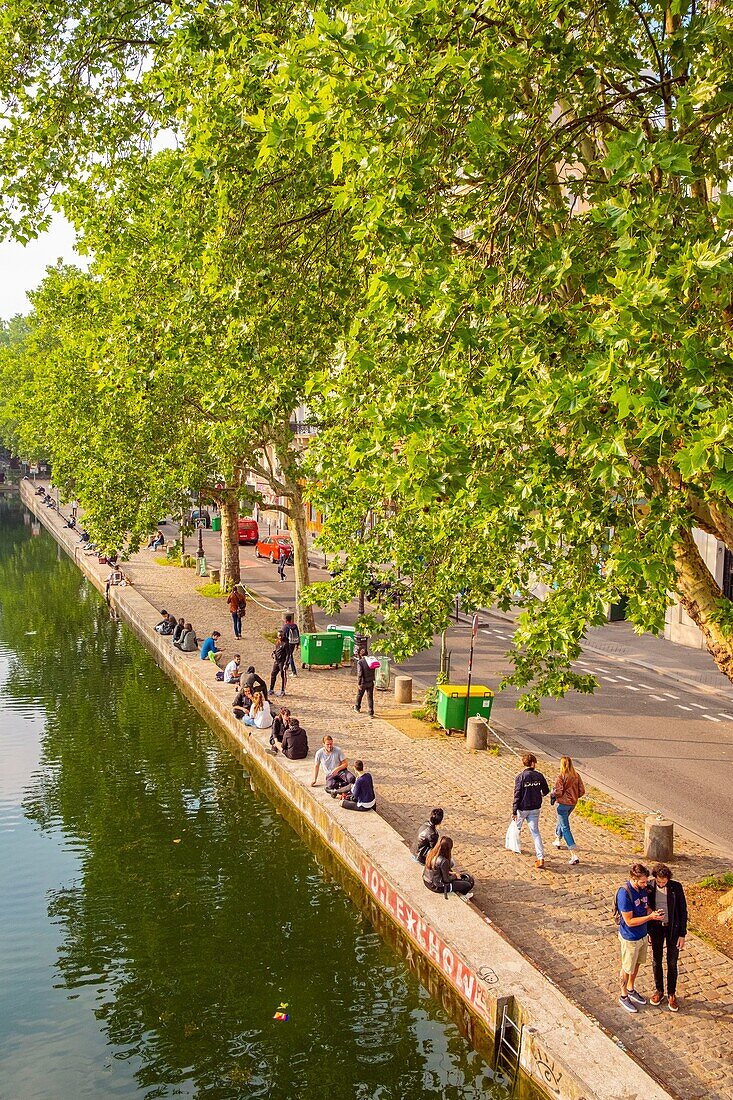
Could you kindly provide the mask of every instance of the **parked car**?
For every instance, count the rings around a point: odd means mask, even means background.
[[[266,557],[273,563],[278,560],[280,547],[282,545],[288,549],[289,555],[286,563],[291,566],[293,562],[293,545],[289,536],[285,535],[275,535],[258,541],[256,545],[256,556],[259,558]]]
[[[186,517],[186,523],[191,526],[199,526],[200,522],[207,530],[211,525],[211,515],[207,509],[192,508],[188,513]]]
[[[238,521],[238,539],[240,544],[257,544],[259,540],[259,530],[257,522],[251,518],[240,518]]]

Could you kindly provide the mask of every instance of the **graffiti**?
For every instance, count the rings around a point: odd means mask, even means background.
[[[497,985],[499,982],[499,978],[495,971],[491,967],[484,965],[479,968],[478,975],[484,983],[490,986]]]
[[[360,870],[362,880],[372,895],[415,944],[423,955],[430,959],[441,971],[453,987],[487,1024],[491,1027],[491,1015],[477,974],[467,966],[459,956],[442,940],[431,926],[397,892],[374,867],[363,861]],[[495,980],[493,984],[499,981],[491,970]]]
[[[536,1067],[543,1082],[552,1089],[552,1091],[559,1095],[560,1091],[560,1082],[563,1076],[562,1072],[556,1069],[555,1064],[548,1053],[537,1047],[534,1053]]]

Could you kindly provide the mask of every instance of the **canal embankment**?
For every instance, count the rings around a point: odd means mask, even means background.
[[[112,590],[112,605],[204,715],[247,753],[249,766],[331,852],[395,928],[399,928],[410,951],[419,955],[444,987],[459,997],[468,1022],[495,1033],[505,1007],[522,1026],[521,1079],[525,1089],[548,1095],[578,1099],[691,1095],[671,1084],[665,1089],[520,951],[515,948],[478,907],[436,897],[425,891],[401,833],[379,815],[346,815],[318,788],[311,788],[312,762],[290,763],[265,753],[265,737],[249,737],[230,712],[228,695],[211,678],[211,666],[176,651],[153,631],[160,612],[135,586]],[[22,489],[23,499],[97,588],[103,590],[108,568],[85,554],[73,532],[66,530],[54,512],[39,506],[28,483]],[[296,703],[313,741],[328,722],[328,707],[323,697],[325,680],[316,680],[309,694],[300,683]],[[402,775],[405,792],[412,745],[403,745],[396,730],[377,720],[360,737],[372,743],[372,757],[381,738],[391,738],[393,770]],[[466,757],[458,758],[456,745],[449,747],[441,775],[444,804],[450,805],[452,783]],[[513,884],[495,877],[486,884],[492,892],[512,892]],[[580,923],[575,931],[581,961],[588,950]],[[564,912],[554,929],[559,944],[567,931]],[[529,918],[533,902],[531,890],[522,890],[522,901]],[[615,959],[615,938],[609,929],[605,950]],[[420,812],[434,801],[434,791],[427,788]],[[611,906],[603,896],[595,901],[604,912]],[[669,1043],[661,1045],[668,1065]],[[339,739],[353,741],[352,730]],[[538,883],[529,883],[537,895]],[[390,812],[397,820],[392,799]]]

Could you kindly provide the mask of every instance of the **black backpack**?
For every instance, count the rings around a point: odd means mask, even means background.
[[[617,891],[614,897],[612,912],[613,919],[616,927],[619,927],[621,922],[621,913],[618,907],[617,899],[618,891]],[[629,897],[631,897],[630,892],[632,888],[630,882],[627,881],[626,886],[626,890],[629,891]]]
[[[296,646],[300,644],[300,637],[299,628],[296,623],[287,623],[284,628],[285,639],[290,644]]]

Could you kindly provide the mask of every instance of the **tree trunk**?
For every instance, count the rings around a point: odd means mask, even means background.
[[[221,574],[220,585],[222,589],[229,590],[240,581],[239,535],[238,530],[239,509],[238,490],[234,489],[228,489],[223,492],[219,501],[222,524],[221,529]]]
[[[295,484],[289,493],[290,509],[288,524],[293,543],[294,553],[294,567],[297,617],[300,628],[305,632],[314,632],[316,628],[312,605],[302,602],[301,593],[309,583],[308,542],[303,499],[300,486]]]
[[[703,634],[707,647],[719,669],[733,682],[733,640],[716,620],[719,614],[719,603],[725,597],[706,565],[693,538],[692,531],[684,531],[681,542],[675,547],[675,559],[677,578],[677,591],[681,604]]]

